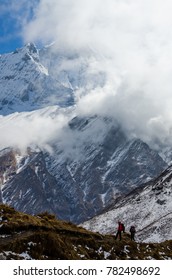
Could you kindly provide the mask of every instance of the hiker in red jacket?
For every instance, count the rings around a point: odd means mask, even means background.
[[[121,239],[121,233],[124,229],[123,225],[119,220],[118,222],[118,226],[117,233],[115,237],[116,240],[118,237],[119,236],[120,241]]]

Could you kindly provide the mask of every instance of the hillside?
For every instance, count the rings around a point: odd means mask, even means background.
[[[10,260],[15,259],[56,260],[92,260],[102,260],[106,259],[113,260],[119,260],[134,259],[132,260],[154,259],[159,260],[172,259],[172,241],[167,241],[159,244],[139,243],[131,241],[128,233],[123,234],[123,238],[122,241],[116,240],[113,235],[103,235],[98,233],[94,233],[76,225],[55,219],[53,215],[46,213],[39,214],[35,216],[28,215],[21,212],[18,212],[6,205],[0,205],[0,259],[5,259]]]
[[[150,242],[161,242],[172,239],[172,230],[171,226],[172,214],[172,166],[170,166],[156,178],[145,184],[142,188],[138,188],[134,190],[130,193],[118,200],[101,215],[95,217],[86,222],[82,225],[87,229],[97,231],[101,233],[106,234],[114,230],[114,221],[122,220],[128,229],[133,223],[137,229],[137,237],[139,241]]]

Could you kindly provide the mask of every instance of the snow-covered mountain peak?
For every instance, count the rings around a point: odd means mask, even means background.
[[[8,68],[9,69],[14,70],[15,68],[16,72],[18,70],[17,67],[18,67],[20,63],[26,63],[26,65],[31,62],[34,63],[39,63],[39,52],[35,45],[33,43],[29,43],[24,46],[25,47],[19,48],[18,48],[12,52],[1,55],[1,59],[5,66],[6,64]],[[19,70],[21,70],[20,68],[19,66]]]
[[[18,111],[18,112],[25,111],[29,111],[40,108],[50,105],[54,105],[67,106],[73,104],[73,92],[70,86],[71,85],[65,86],[57,79],[57,75],[54,73],[49,74],[49,68],[44,65],[41,61],[39,52],[36,47],[33,43],[29,43],[22,48],[18,49],[11,53],[2,55],[0,58],[0,113],[4,115]]]
[[[24,46],[23,50],[25,48],[29,50],[30,53],[34,54],[38,54],[38,50],[35,44],[31,42],[29,43],[28,43]]]
[[[18,48],[12,53],[15,54],[22,54],[23,56],[27,54],[28,55],[33,58],[34,58],[35,61],[39,61],[39,51],[34,43],[27,43],[24,47],[20,48]]]
[[[18,49],[11,53],[2,55],[0,58],[0,113],[4,115],[18,111],[29,111],[47,106],[58,105],[62,107],[67,107],[73,105],[80,97],[97,88],[103,88],[106,83],[106,71],[103,69],[102,58],[91,50],[84,52],[80,55],[74,52],[70,53],[64,49],[64,52],[53,45],[38,50],[33,43],[29,43],[22,48]]]

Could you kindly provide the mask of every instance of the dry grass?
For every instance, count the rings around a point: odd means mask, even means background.
[[[24,259],[22,253],[25,253],[33,259],[61,259],[68,260],[91,259],[95,260],[108,259],[131,259],[135,260],[152,259],[172,259],[172,241],[167,241],[162,243],[156,244],[137,243],[130,240],[129,234],[124,233],[122,241],[117,240],[111,235],[103,235],[91,232],[68,222],[57,220],[55,216],[46,212],[33,216],[22,213],[6,205],[0,205],[0,216],[1,220],[0,225],[0,252],[8,259]],[[7,255],[7,251],[12,253]]]

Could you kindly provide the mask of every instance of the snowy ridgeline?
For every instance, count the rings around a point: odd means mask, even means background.
[[[48,106],[58,105],[62,107],[66,107],[73,106],[78,99],[86,93],[98,86],[103,87],[105,83],[105,73],[101,70],[94,71],[91,66],[93,63],[93,67],[98,63],[99,58],[94,56],[96,55],[89,50],[86,56],[81,57],[74,54],[73,55],[54,51],[53,45],[39,50],[36,47],[32,42],[20,49],[18,49],[11,53],[0,56],[0,113],[4,115],[15,112],[29,111]]]
[[[117,224],[118,220],[124,221],[126,228],[126,232],[129,232],[130,226],[133,225],[136,227],[136,241],[147,242],[160,242],[172,239],[172,230],[171,226],[172,214],[172,205],[171,201],[172,197],[172,169],[170,166],[164,173],[151,183],[147,184],[142,190],[138,190],[134,193],[125,197],[115,205],[113,209],[82,224],[86,228],[90,230],[97,231],[103,233],[111,233],[115,234],[117,230]]]

